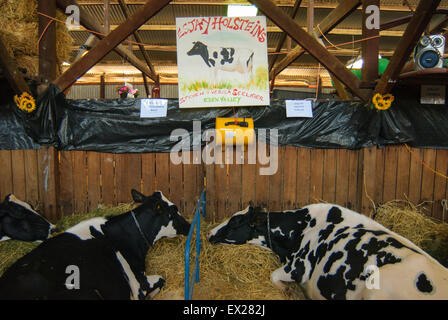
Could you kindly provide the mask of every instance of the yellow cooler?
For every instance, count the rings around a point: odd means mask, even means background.
[[[228,146],[246,146],[255,142],[254,122],[252,118],[216,118],[216,133],[217,145]]]

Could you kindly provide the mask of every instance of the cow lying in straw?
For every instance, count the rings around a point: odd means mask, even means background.
[[[248,243],[264,247],[276,253],[284,265],[271,274],[271,279],[275,285],[282,289],[288,289],[283,282],[298,282],[310,299],[448,299],[448,270],[411,242],[365,216],[340,206],[329,204],[313,204],[300,209],[282,212],[267,212],[257,208],[249,207],[235,214],[228,220],[213,229],[208,236],[211,243],[241,244]]]
[[[143,299],[147,296],[153,297],[165,283],[161,276],[145,276],[145,258],[149,247],[161,238],[173,237],[179,234],[187,235],[191,225],[179,214],[177,207],[165,199],[161,193],[157,192],[148,197],[132,189],[133,200],[142,204],[135,209],[117,216],[87,220],[44,242],[12,265],[0,279],[0,299],[139,299]]]

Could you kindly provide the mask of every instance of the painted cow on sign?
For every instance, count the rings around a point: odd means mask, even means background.
[[[195,41],[192,48],[187,53],[188,56],[193,56],[197,55],[201,57],[206,65],[211,71],[211,77],[213,81],[218,82],[222,79],[221,73],[224,71],[230,73],[235,72],[242,80],[246,82],[252,79],[253,71],[253,66],[254,50],[230,47],[210,47],[199,41]]]
[[[18,199],[10,193],[0,205],[0,241],[10,240],[9,239],[25,241],[41,241],[47,239],[54,230],[55,226],[51,224],[48,220],[39,215],[31,205]]]
[[[211,243],[241,244],[248,243],[272,250],[280,259],[284,265],[271,274],[271,279],[277,287],[286,290],[287,286],[283,282],[296,282],[300,284],[308,298],[315,299],[448,299],[448,270],[411,242],[369,218],[346,208],[330,204],[313,204],[300,209],[282,212],[267,212],[257,208],[249,207],[235,214],[227,221],[213,229],[208,236]]]
[[[96,218],[84,221],[61,234],[47,240],[32,251],[14,263],[0,278],[0,300],[5,299],[109,299],[117,300],[130,299],[142,299],[155,296],[164,284],[164,279],[159,276],[147,276],[145,272],[145,260],[148,249],[159,239],[179,235],[187,235],[191,225],[179,214],[177,207],[170,202],[159,191],[148,197],[132,189],[133,200],[142,204],[135,209],[120,215],[106,218]]]

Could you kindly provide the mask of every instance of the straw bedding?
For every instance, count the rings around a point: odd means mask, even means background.
[[[200,282],[195,284],[193,299],[230,300],[258,300],[305,299],[300,288],[297,284],[292,284],[291,290],[292,294],[287,296],[273,285],[270,279],[270,273],[282,265],[274,254],[261,248],[249,245],[213,245],[207,241],[205,234],[220,222],[210,224],[201,220],[201,229]],[[432,220],[421,214],[420,208],[404,202],[391,202],[378,207],[375,219],[390,229],[406,237],[421,247],[441,262],[447,255],[448,233],[447,224],[442,224]],[[151,275],[159,275],[165,278],[166,282],[165,286],[155,299],[175,300],[184,298],[184,264],[186,237],[178,237],[171,239],[164,239],[159,241],[148,251],[147,260],[147,273]],[[15,261],[37,246],[37,244],[17,241],[8,241],[0,243],[0,275]],[[126,204],[116,207],[103,207],[87,214],[65,217],[57,223],[58,230],[62,231],[83,220],[98,216],[119,214],[132,209],[135,204]],[[190,268],[192,273],[195,254],[195,236],[191,245]]]

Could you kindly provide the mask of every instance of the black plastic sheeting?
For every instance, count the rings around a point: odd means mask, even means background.
[[[202,134],[206,129],[214,129],[216,117],[234,117],[232,108],[200,109],[179,109],[177,99],[168,99],[168,113],[166,118],[140,119],[140,99],[92,100],[67,100],[57,87],[52,86],[38,98],[38,110],[30,115],[19,110],[11,103],[0,112],[1,121],[0,128],[0,149],[34,149],[42,145],[51,145],[60,150],[91,150],[116,153],[153,152],[169,152],[178,141],[169,139],[174,129],[186,129],[193,143],[193,121],[200,121]],[[313,110],[314,118],[286,118],[285,100],[274,99],[268,107],[237,108],[236,117],[253,117],[259,139],[267,137],[267,142],[272,129],[278,129],[278,144],[315,148],[337,148],[356,149],[378,145],[405,143],[415,147],[439,148],[448,149],[448,110],[446,106],[428,106],[409,101],[402,102],[398,98],[390,110],[380,112],[374,109],[370,105],[357,102],[338,102],[332,101],[314,103]]]

